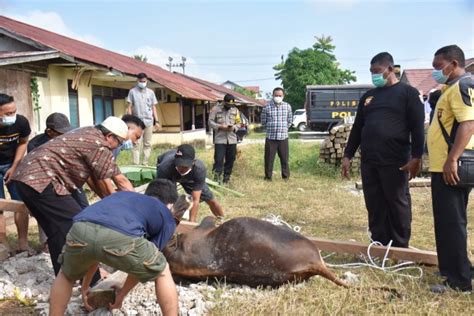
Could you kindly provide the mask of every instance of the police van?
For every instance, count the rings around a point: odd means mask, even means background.
[[[356,113],[359,100],[363,94],[375,86],[367,84],[355,84],[353,85],[308,85],[306,91],[306,100],[305,104],[307,120],[307,125],[311,130],[318,131],[325,131],[340,123],[353,121]]]

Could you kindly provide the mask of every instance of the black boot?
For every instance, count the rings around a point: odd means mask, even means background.
[[[219,173],[215,172],[214,175],[214,181],[218,183],[220,186],[221,182],[221,173]]]
[[[225,184],[229,183],[230,179],[230,174],[224,174],[223,181],[224,185]]]

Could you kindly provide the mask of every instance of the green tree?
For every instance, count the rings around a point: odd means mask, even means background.
[[[149,61],[148,60],[146,56],[147,55],[136,54],[132,56],[134,59],[139,60],[145,62]]]
[[[251,91],[242,87],[235,86],[233,90],[237,92],[250,97],[255,99],[257,95],[257,93],[253,91]]]
[[[290,51],[286,60],[272,68],[278,72],[275,75],[276,79],[281,80],[285,93],[285,100],[292,105],[293,110],[304,107],[306,88],[307,85],[314,85],[347,84],[355,81],[354,71],[339,68],[340,64],[338,63],[334,54],[333,54],[335,47],[332,43],[332,37],[323,35],[320,37],[316,37],[316,42],[312,47],[302,50],[295,47]]]

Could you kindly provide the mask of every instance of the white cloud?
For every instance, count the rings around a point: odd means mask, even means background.
[[[170,57],[173,58],[172,64],[178,64],[182,63],[182,56],[186,57],[185,68],[186,74],[195,77],[216,83],[219,83],[223,81],[222,76],[217,73],[208,71],[203,69],[197,65],[195,59],[192,58],[180,53],[156,47],[148,46],[141,46],[131,52],[120,52],[123,54],[129,56],[138,55],[142,55],[147,57],[147,62],[157,65],[167,70],[169,69],[167,65],[169,62],[168,58]],[[182,67],[173,67],[172,70],[178,72],[182,72]]]
[[[86,34],[81,35],[74,32],[68,27],[66,25],[62,17],[57,13],[52,11],[48,12],[37,10],[31,11],[23,15],[15,14],[4,14],[13,19],[53,32],[69,37],[88,43],[93,45],[102,46],[102,42],[96,37],[92,35]]]
[[[316,10],[320,11],[324,11],[324,12],[332,10],[348,10],[353,8],[360,4],[363,0],[307,0]]]

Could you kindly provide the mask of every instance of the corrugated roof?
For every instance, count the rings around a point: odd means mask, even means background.
[[[438,89],[442,86],[436,82],[432,77],[432,69],[404,69],[401,80],[409,84],[414,87],[418,90],[424,95],[428,94],[430,90],[434,89]]]
[[[250,97],[233,90],[221,85],[217,84],[201,79],[189,76],[188,75],[178,74],[180,76],[187,78],[196,82],[200,84],[204,85],[208,87],[212,90],[218,92],[214,94],[218,97],[218,100],[223,100],[225,94],[231,94],[238,99],[239,99],[241,103],[253,104],[254,105],[261,106],[256,99]]]
[[[107,68],[112,68],[119,71],[133,76],[140,72],[144,72],[154,81],[186,98],[211,101],[217,101],[217,99],[210,89],[201,85],[194,81],[167,71],[159,66],[137,60],[131,57],[126,56],[86,43],[73,39],[2,16],[0,16],[0,28],[21,38],[29,39],[42,45],[56,50],[67,55],[72,56],[78,60],[101,65]]]

